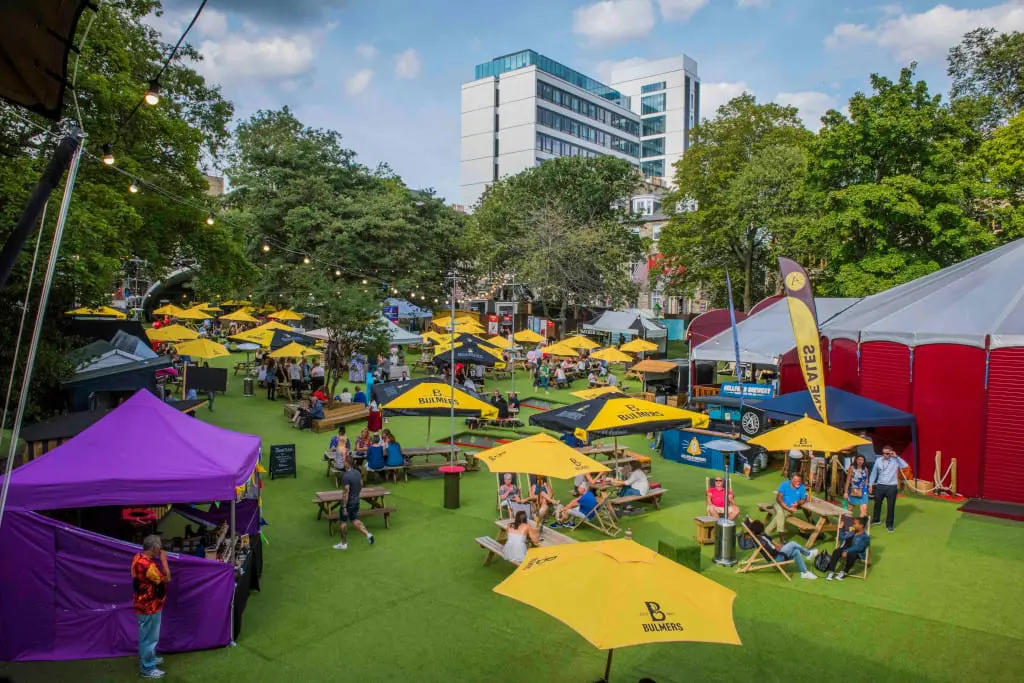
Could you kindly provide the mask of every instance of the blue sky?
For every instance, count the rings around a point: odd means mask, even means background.
[[[797,105],[808,127],[817,128],[820,115],[830,107],[842,108],[852,93],[866,89],[871,71],[895,76],[901,66],[917,60],[920,74],[936,92],[946,92],[945,54],[967,30],[983,25],[1005,30],[1024,30],[1024,0],[969,0],[885,2],[821,0],[527,0],[501,3],[461,0],[211,0],[189,38],[205,56],[198,70],[222,87],[242,118],[261,108],[291,107],[306,125],[336,129],[364,164],[388,163],[413,187],[433,187],[450,201],[459,200],[459,84],[472,79],[474,64],[527,47],[601,79],[615,62],[661,58],[685,52],[699,63],[703,116],[712,116],[714,107],[747,89],[762,99]],[[165,14],[151,19],[169,41],[176,38],[198,4],[195,0],[165,0]]]

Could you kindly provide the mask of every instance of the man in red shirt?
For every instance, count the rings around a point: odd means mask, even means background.
[[[718,519],[726,513],[724,481],[723,477],[716,477],[713,482],[712,488],[707,489],[706,502],[708,515]],[[739,516],[739,508],[735,505],[733,492],[730,489],[729,494],[728,519],[733,520]]]
[[[160,635],[161,613],[166,597],[167,585],[171,577],[166,555],[162,548],[160,536],[150,535],[143,540],[143,551],[135,555],[132,561],[131,568],[133,583],[133,604],[139,627],[139,646],[140,672],[143,678],[162,678],[166,674],[157,666],[163,663],[163,659],[155,655]]]

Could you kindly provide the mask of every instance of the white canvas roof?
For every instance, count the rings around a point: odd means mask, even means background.
[[[781,299],[737,324],[740,346],[740,362],[768,365],[777,365],[780,357],[795,347],[793,331],[786,299]],[[735,361],[735,351],[731,326],[692,349],[692,360],[724,361],[729,362]],[[860,299],[852,298],[815,298],[815,304],[820,324],[854,305]]]
[[[634,325],[638,319],[646,338],[653,339],[667,336],[667,330],[656,322],[646,317],[639,311],[635,309],[621,311],[606,311],[593,323],[582,325],[581,329],[584,333],[603,332],[624,334],[639,336],[639,331]]]
[[[991,335],[990,348],[1024,346],[1024,238],[900,286],[865,298],[821,327],[822,333],[830,338],[840,338],[863,341],[891,341],[913,346],[941,343],[952,343],[984,348],[987,335]]]
[[[418,335],[408,331],[386,318],[382,316],[382,320],[386,323],[391,342],[393,344],[399,345],[416,344],[422,343],[422,338]],[[326,328],[320,328],[303,333],[313,338],[325,341],[330,337]]]

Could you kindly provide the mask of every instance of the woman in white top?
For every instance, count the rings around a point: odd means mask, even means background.
[[[502,555],[504,559],[519,564],[525,559],[528,549],[528,539],[536,545],[538,541],[537,531],[528,523],[526,512],[521,510],[516,513],[507,530],[507,539],[504,545]]]

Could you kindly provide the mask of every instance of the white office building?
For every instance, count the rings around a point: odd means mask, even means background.
[[[586,156],[613,155],[627,160],[641,168],[652,180],[672,174],[671,164],[681,156],[700,101],[695,62],[686,56],[649,63],[646,68],[621,70],[624,86],[637,95],[600,82],[533,51],[523,50],[476,66],[474,80],[461,86],[461,204],[472,207],[490,183],[558,156]]]

